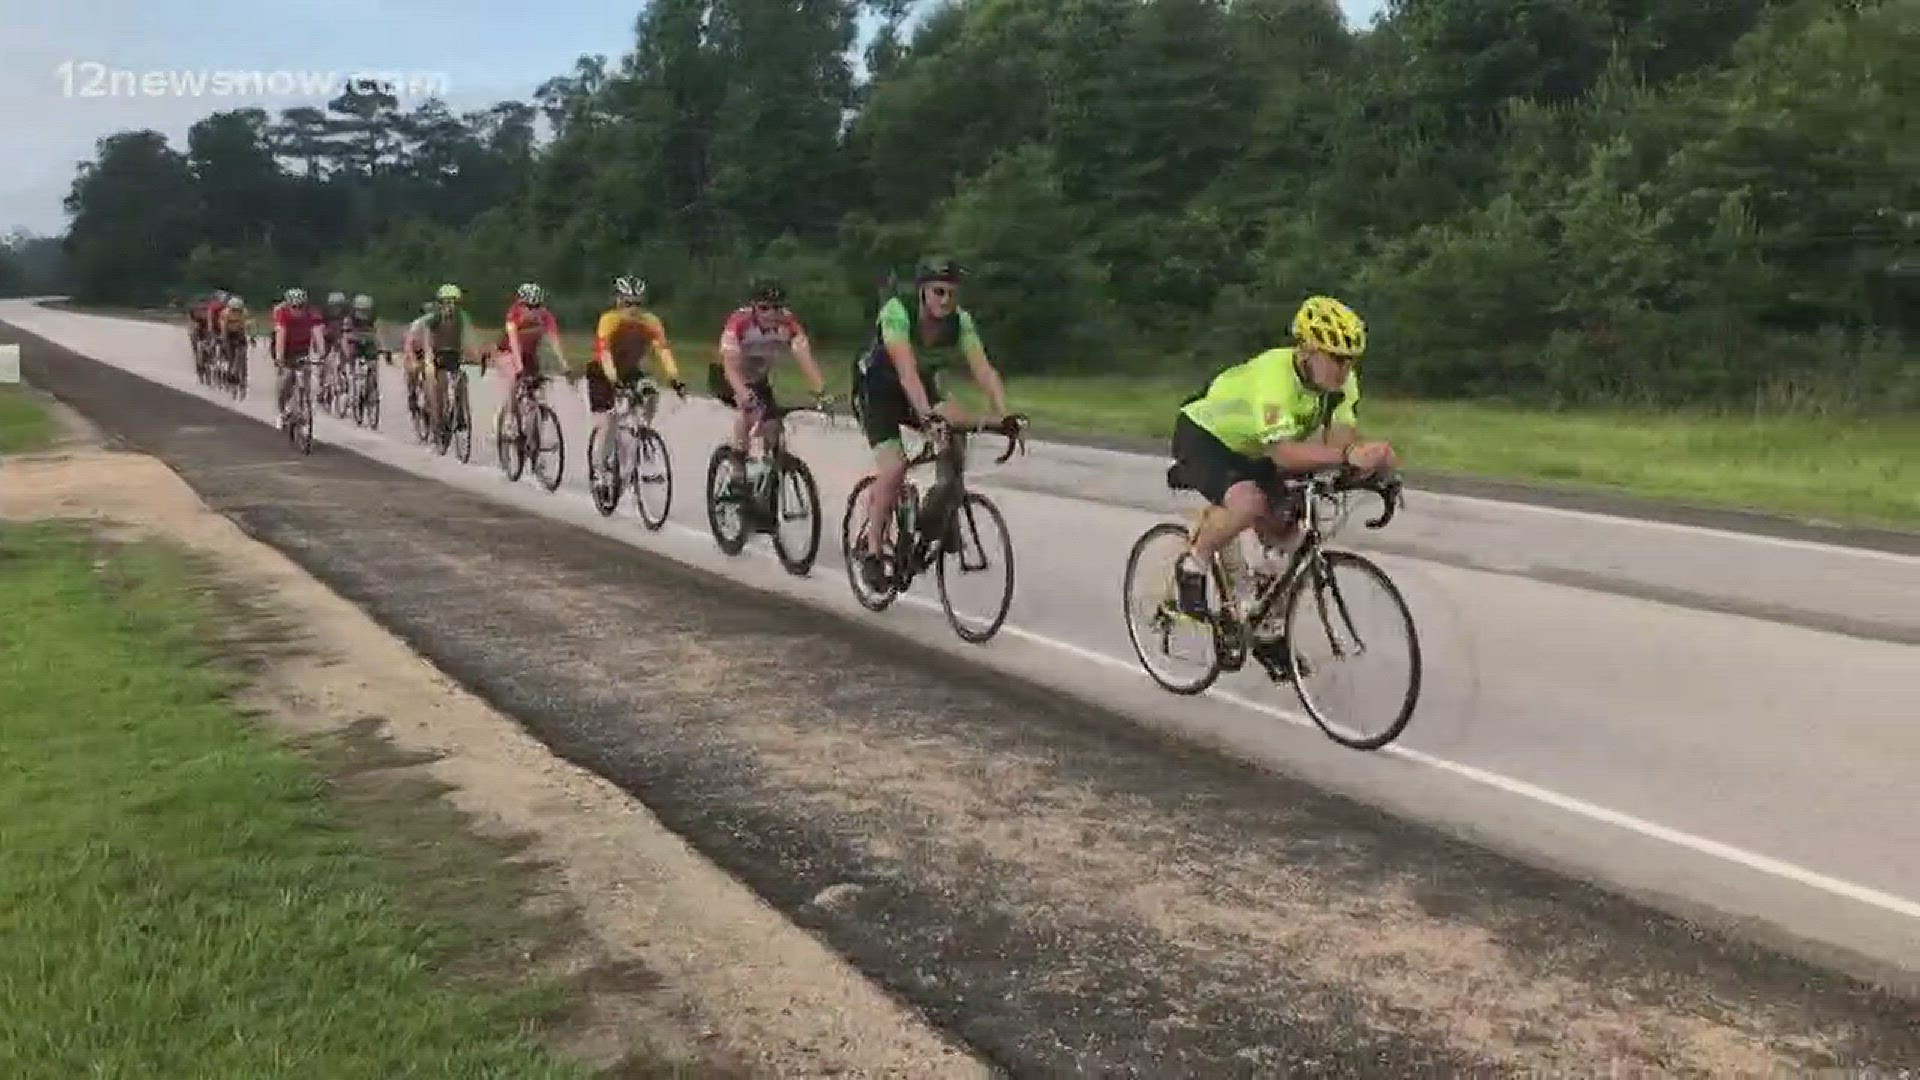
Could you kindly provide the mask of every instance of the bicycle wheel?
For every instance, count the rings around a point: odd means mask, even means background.
[[[303,455],[310,454],[312,445],[314,417],[313,387],[309,369],[304,367],[296,377],[295,396],[295,414],[289,425],[289,437]]]
[[[467,380],[463,371],[456,381],[456,390],[454,406],[453,448],[458,458],[463,464],[471,462],[472,442],[472,429]]]
[[[603,517],[610,516],[617,508],[622,495],[623,476],[617,458],[612,468],[601,466],[600,431],[590,430],[586,453],[590,495],[596,509]]]
[[[1321,552],[1322,573],[1311,566],[1301,568],[1286,598],[1283,619],[1294,688],[1304,710],[1330,739],[1350,748],[1370,751],[1388,745],[1404,731],[1417,704],[1422,678],[1421,653],[1413,618],[1399,589],[1379,566],[1357,553],[1337,550]],[[1389,630],[1404,633],[1407,671],[1405,690],[1396,701],[1389,695],[1391,718],[1377,734],[1365,735],[1330,718],[1326,702],[1308,688],[1307,681],[1351,659],[1381,651],[1390,646]],[[1353,621],[1352,603],[1362,581],[1384,593],[1394,614],[1380,629],[1370,629],[1371,640],[1363,640]],[[1323,660],[1303,654],[1303,645],[1324,640],[1327,654]],[[1313,603],[1302,602],[1311,594]]]
[[[672,503],[673,485],[671,459],[667,443],[659,433],[650,427],[642,426],[638,430],[632,446],[633,462],[630,476],[635,495],[635,505],[645,526],[651,531],[657,531],[665,524]]]
[[[1210,687],[1221,674],[1222,666],[1215,640],[1218,631],[1210,621],[1193,618],[1178,611],[1174,566],[1189,546],[1188,528],[1178,523],[1164,522],[1151,527],[1137,539],[1129,555],[1123,581],[1123,598],[1128,635],[1138,660],[1155,682],[1170,692],[1183,695],[1199,694]],[[1182,675],[1165,662],[1174,659],[1173,634],[1183,629],[1197,632],[1198,640],[1190,651],[1198,655],[1199,673]]]
[[[509,481],[517,481],[522,474],[526,463],[517,402],[511,401],[496,414],[496,442],[498,458],[503,472]]]
[[[817,484],[806,463],[794,456],[782,454],[780,483],[776,491],[772,537],[776,552],[784,568],[794,576],[808,575],[817,556],[821,532],[821,517]],[[801,523],[799,538],[789,541],[784,527],[790,522]],[[799,515],[790,518],[790,512]]]
[[[733,490],[735,478],[744,479],[744,473],[729,446],[723,443],[715,448],[710,458],[706,482],[706,509],[711,532],[722,553],[735,556],[743,549],[747,538],[746,518],[750,512],[746,503],[751,495],[735,494]]]
[[[433,428],[430,415],[427,408],[426,389],[416,377],[407,380],[408,390],[408,408],[417,441],[425,444],[433,437]]]
[[[364,376],[364,390],[361,402],[361,417],[365,426],[371,429],[378,429],[381,416],[381,399],[379,369],[369,365]]]
[[[936,578],[942,606],[953,629],[964,641],[977,644],[991,639],[1000,629],[1008,615],[1015,586],[1014,556],[1010,535],[1002,515],[995,504],[983,494],[970,491],[951,513],[948,528],[936,565]],[[958,582],[950,582],[950,565],[955,579],[991,573],[996,561],[1005,568],[1005,577],[995,596],[991,589],[984,595],[993,597],[990,615],[978,618],[962,616],[951,594]]]
[[[529,446],[534,455],[533,472],[548,492],[555,491],[561,484],[565,471],[564,436],[554,410],[549,405],[539,404],[535,410],[536,430]]]
[[[890,606],[899,595],[899,574],[892,568],[892,554],[897,545],[897,538],[887,537],[882,541],[883,560],[889,568],[887,589],[877,592],[868,589],[855,554],[859,549],[867,518],[865,494],[874,481],[872,476],[862,477],[849,494],[842,522],[842,549],[849,581],[857,601],[869,610],[879,612]],[[903,490],[902,499],[910,497]]]

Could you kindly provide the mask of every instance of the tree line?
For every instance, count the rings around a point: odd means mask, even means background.
[[[757,270],[779,273],[817,334],[850,350],[866,339],[880,276],[937,247],[971,267],[968,300],[995,355],[1010,372],[1201,374],[1281,341],[1292,305],[1311,291],[1346,297],[1369,318],[1374,385],[1438,396],[1868,410],[1920,408],[1920,135],[1920,81],[1913,78],[1920,0],[1394,0],[1373,27],[1348,27],[1332,0],[950,0],[921,11],[909,0],[651,0],[618,60],[586,55],[523,101],[455,116],[439,101],[408,110],[375,89],[357,88],[320,108],[219,112],[194,125],[182,149],[150,130],[112,135],[74,179],[65,249],[77,293],[120,301],[222,281],[262,298],[295,281],[374,291],[394,312],[451,278],[486,306],[528,278],[547,284],[563,317],[586,318],[615,272],[645,275],[684,336],[704,337]],[[863,13],[880,27],[860,44]]]

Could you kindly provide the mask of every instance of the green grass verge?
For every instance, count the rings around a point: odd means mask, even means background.
[[[1776,413],[1714,414],[1630,409],[1558,411],[1496,403],[1416,400],[1371,394],[1362,405],[1366,430],[1394,442],[1409,470],[1545,484],[1560,488],[1619,493],[1679,503],[1752,509],[1845,523],[1920,529],[1920,417],[1837,418]],[[1200,384],[1203,374],[1174,377],[1010,376],[1010,405],[1032,417],[1040,434],[1165,440],[1178,402]],[[668,323],[684,375],[692,391],[703,394],[718,332]],[[820,353],[831,391],[845,395],[848,350],[828,345]],[[575,331],[563,334],[571,367],[578,370],[591,351],[591,335]],[[804,382],[789,364],[775,378],[776,390],[797,400]],[[961,401],[980,401],[965,376],[949,381]],[[490,341],[498,332],[489,326],[482,335]]]
[[[12,1078],[89,1076],[562,1077],[588,1074],[550,1055],[535,1039],[537,1021],[561,1003],[553,986],[515,987],[450,976],[472,932],[407,906],[393,871],[336,812],[319,769],[244,721],[227,698],[241,677],[207,646],[213,595],[188,559],[161,545],[105,545],[74,525],[9,525],[0,534],[0,718],[0,1038],[0,1074]]]
[[[43,448],[52,442],[55,434],[54,420],[42,403],[23,387],[16,385],[0,386],[0,453],[23,453]]]

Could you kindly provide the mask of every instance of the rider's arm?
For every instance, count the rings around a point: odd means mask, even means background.
[[[964,311],[960,313],[961,329],[961,345],[974,381],[986,392],[995,416],[1005,416],[1007,412],[1004,385],[997,371],[989,361],[970,314]]]
[[[679,383],[679,369],[661,320],[650,311],[641,316],[644,324],[648,327],[654,346],[652,350],[657,362],[663,369],[670,383]]]
[[[909,404],[917,416],[931,415],[932,407],[917,368],[917,361],[911,346],[911,315],[904,304],[895,299],[882,308],[880,319],[881,340]]]
[[[794,335],[791,342],[792,351],[803,372],[809,380],[813,394],[817,397],[825,393],[825,378],[812,354],[810,342],[802,326],[797,319],[791,319]]]
[[[562,371],[566,371],[566,360],[561,336],[556,317],[550,308],[543,308],[541,312],[541,320],[546,328],[542,339],[550,341],[556,358]]]
[[[613,383],[618,381],[610,350],[611,335],[616,332],[621,322],[621,316],[618,311],[610,310],[602,313],[596,328],[593,362],[599,365],[608,382]]]
[[[733,389],[735,401],[742,404],[747,402],[750,392],[740,372],[741,355],[737,329],[743,317],[736,313],[727,320],[720,339],[719,350],[724,377]]]
[[[462,359],[464,363],[477,363],[479,359],[479,349],[477,341],[477,333],[468,312],[463,308],[457,309],[460,322],[460,336]]]

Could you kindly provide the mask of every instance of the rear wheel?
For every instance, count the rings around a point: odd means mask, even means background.
[[[877,612],[886,609],[899,595],[898,576],[891,563],[900,538],[889,536],[883,537],[880,547],[883,563],[887,568],[888,587],[879,591],[870,589],[862,572],[859,556],[867,523],[867,492],[874,482],[873,476],[867,476],[858,482],[848,496],[842,524],[842,549],[850,584],[857,601],[869,610]],[[913,497],[903,488],[902,499]]]
[[[1132,646],[1143,667],[1160,686],[1176,694],[1191,695],[1203,692],[1217,680],[1223,668],[1215,639],[1218,630],[1208,621],[1187,615],[1179,611],[1174,567],[1189,545],[1189,533],[1184,525],[1167,522],[1150,527],[1134,544],[1127,561],[1123,583],[1126,625]],[[1191,644],[1175,647],[1176,635]]]

